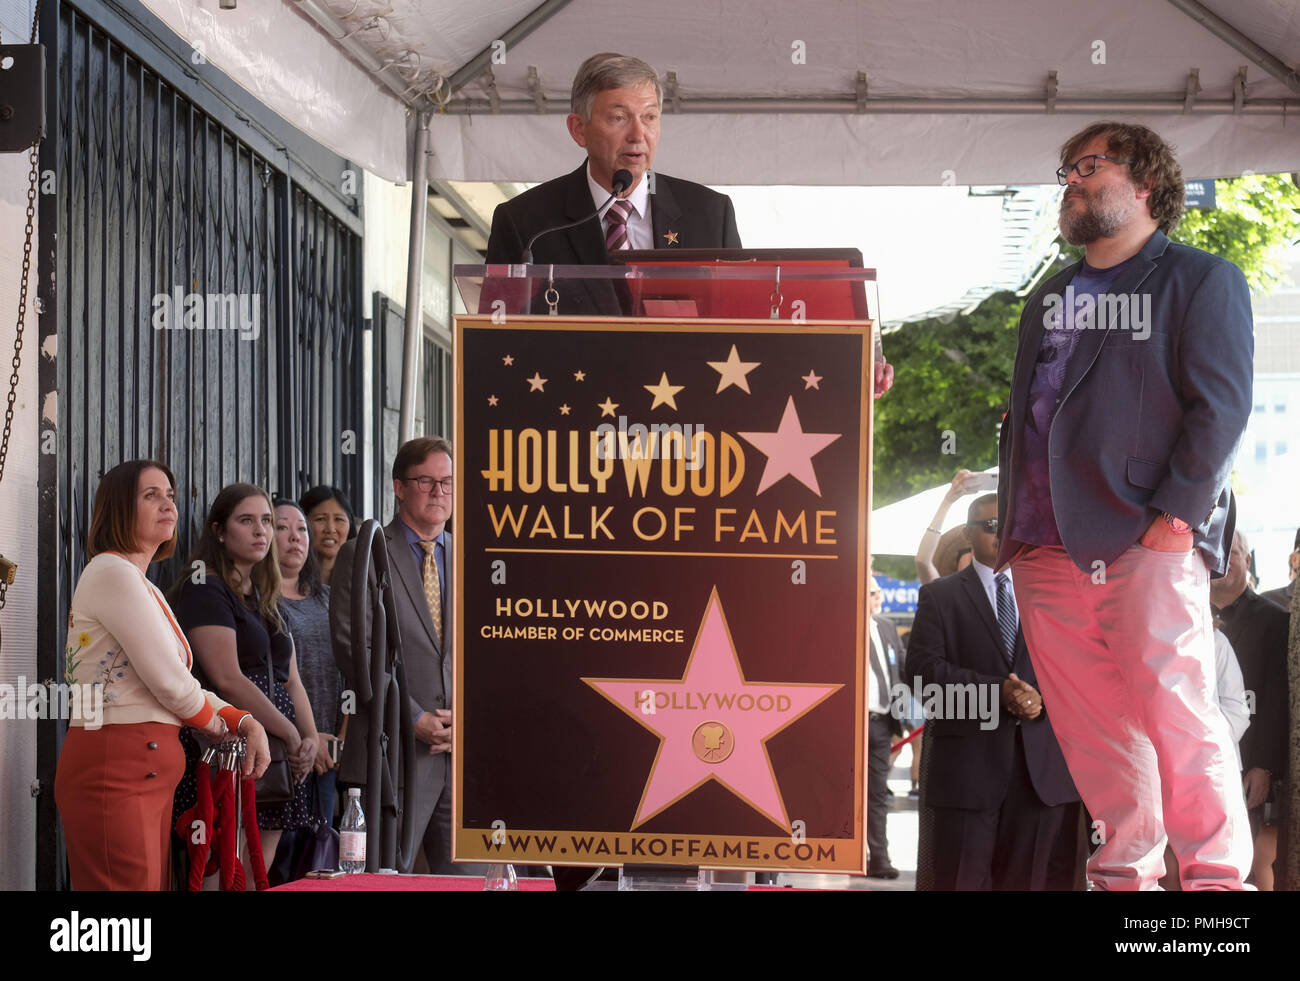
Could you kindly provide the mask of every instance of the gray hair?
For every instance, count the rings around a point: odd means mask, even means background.
[[[590,122],[592,109],[596,95],[600,92],[612,89],[630,87],[648,83],[653,84],[658,102],[662,107],[662,91],[657,74],[649,64],[637,58],[609,52],[592,55],[580,66],[574,80],[571,92],[571,112],[578,115],[584,122]]]

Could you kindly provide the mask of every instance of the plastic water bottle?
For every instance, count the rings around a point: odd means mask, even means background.
[[[490,864],[486,870],[485,877],[484,891],[518,891],[517,876],[511,864]]]
[[[364,872],[366,864],[366,823],[360,800],[360,788],[348,788],[348,802],[340,828],[339,854],[340,858],[340,870],[346,873],[357,873]]]

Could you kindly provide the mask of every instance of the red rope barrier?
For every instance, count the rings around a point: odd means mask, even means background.
[[[891,744],[891,755],[899,751],[903,747],[919,736],[925,728],[924,723],[915,729],[907,736],[898,742]]]

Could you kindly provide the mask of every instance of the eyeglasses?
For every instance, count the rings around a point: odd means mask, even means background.
[[[967,527],[978,528],[990,534],[997,534],[999,526],[999,520],[996,518],[992,518],[982,521],[973,521],[967,522]]]
[[[1096,171],[1096,160],[1106,160],[1119,164],[1128,165],[1132,164],[1133,160],[1121,160],[1102,154],[1084,155],[1073,163],[1056,169],[1056,174],[1059,184],[1063,186],[1067,184],[1071,172],[1077,172],[1082,179],[1090,176]]]
[[[452,495],[454,486],[453,477],[436,478],[431,476],[401,478],[405,481],[416,483],[422,492],[431,494],[435,485],[443,495]]]

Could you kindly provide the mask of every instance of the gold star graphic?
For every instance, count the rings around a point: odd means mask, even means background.
[[[675,395],[685,388],[680,385],[674,386],[669,383],[665,372],[663,372],[659,383],[655,385],[648,385],[642,386],[654,396],[651,410],[661,405],[667,405],[676,411]]]
[[[720,393],[729,386],[735,385],[749,395],[750,391],[746,375],[760,365],[760,362],[744,362],[740,361],[736,345],[732,344],[728,359],[724,362],[707,362],[709,366],[720,373],[720,377],[716,394]]]
[[[618,407],[619,403],[613,403],[608,395],[603,403],[597,403],[597,407],[601,409],[601,417],[609,416],[610,417],[615,417],[615,411]]]
[[[502,360],[504,365],[509,366],[513,365],[513,357],[507,354]]]
[[[566,404],[562,404],[559,409],[561,415],[569,415],[571,410],[570,406]]]
[[[665,233],[664,237],[668,245],[675,245],[679,244],[678,239],[678,232],[670,230]]]
[[[581,382],[585,380],[585,371],[580,370],[574,373],[575,381]]]
[[[805,383],[805,390],[811,389],[815,389],[819,390],[819,384],[823,376],[816,375],[814,371],[810,369],[809,375],[801,376]]]
[[[497,406],[499,399],[494,395],[490,395],[488,399],[488,404],[493,407]]]
[[[540,373],[535,371],[533,378],[525,379],[530,386],[530,391],[544,391],[544,385],[549,379],[540,377]]]

